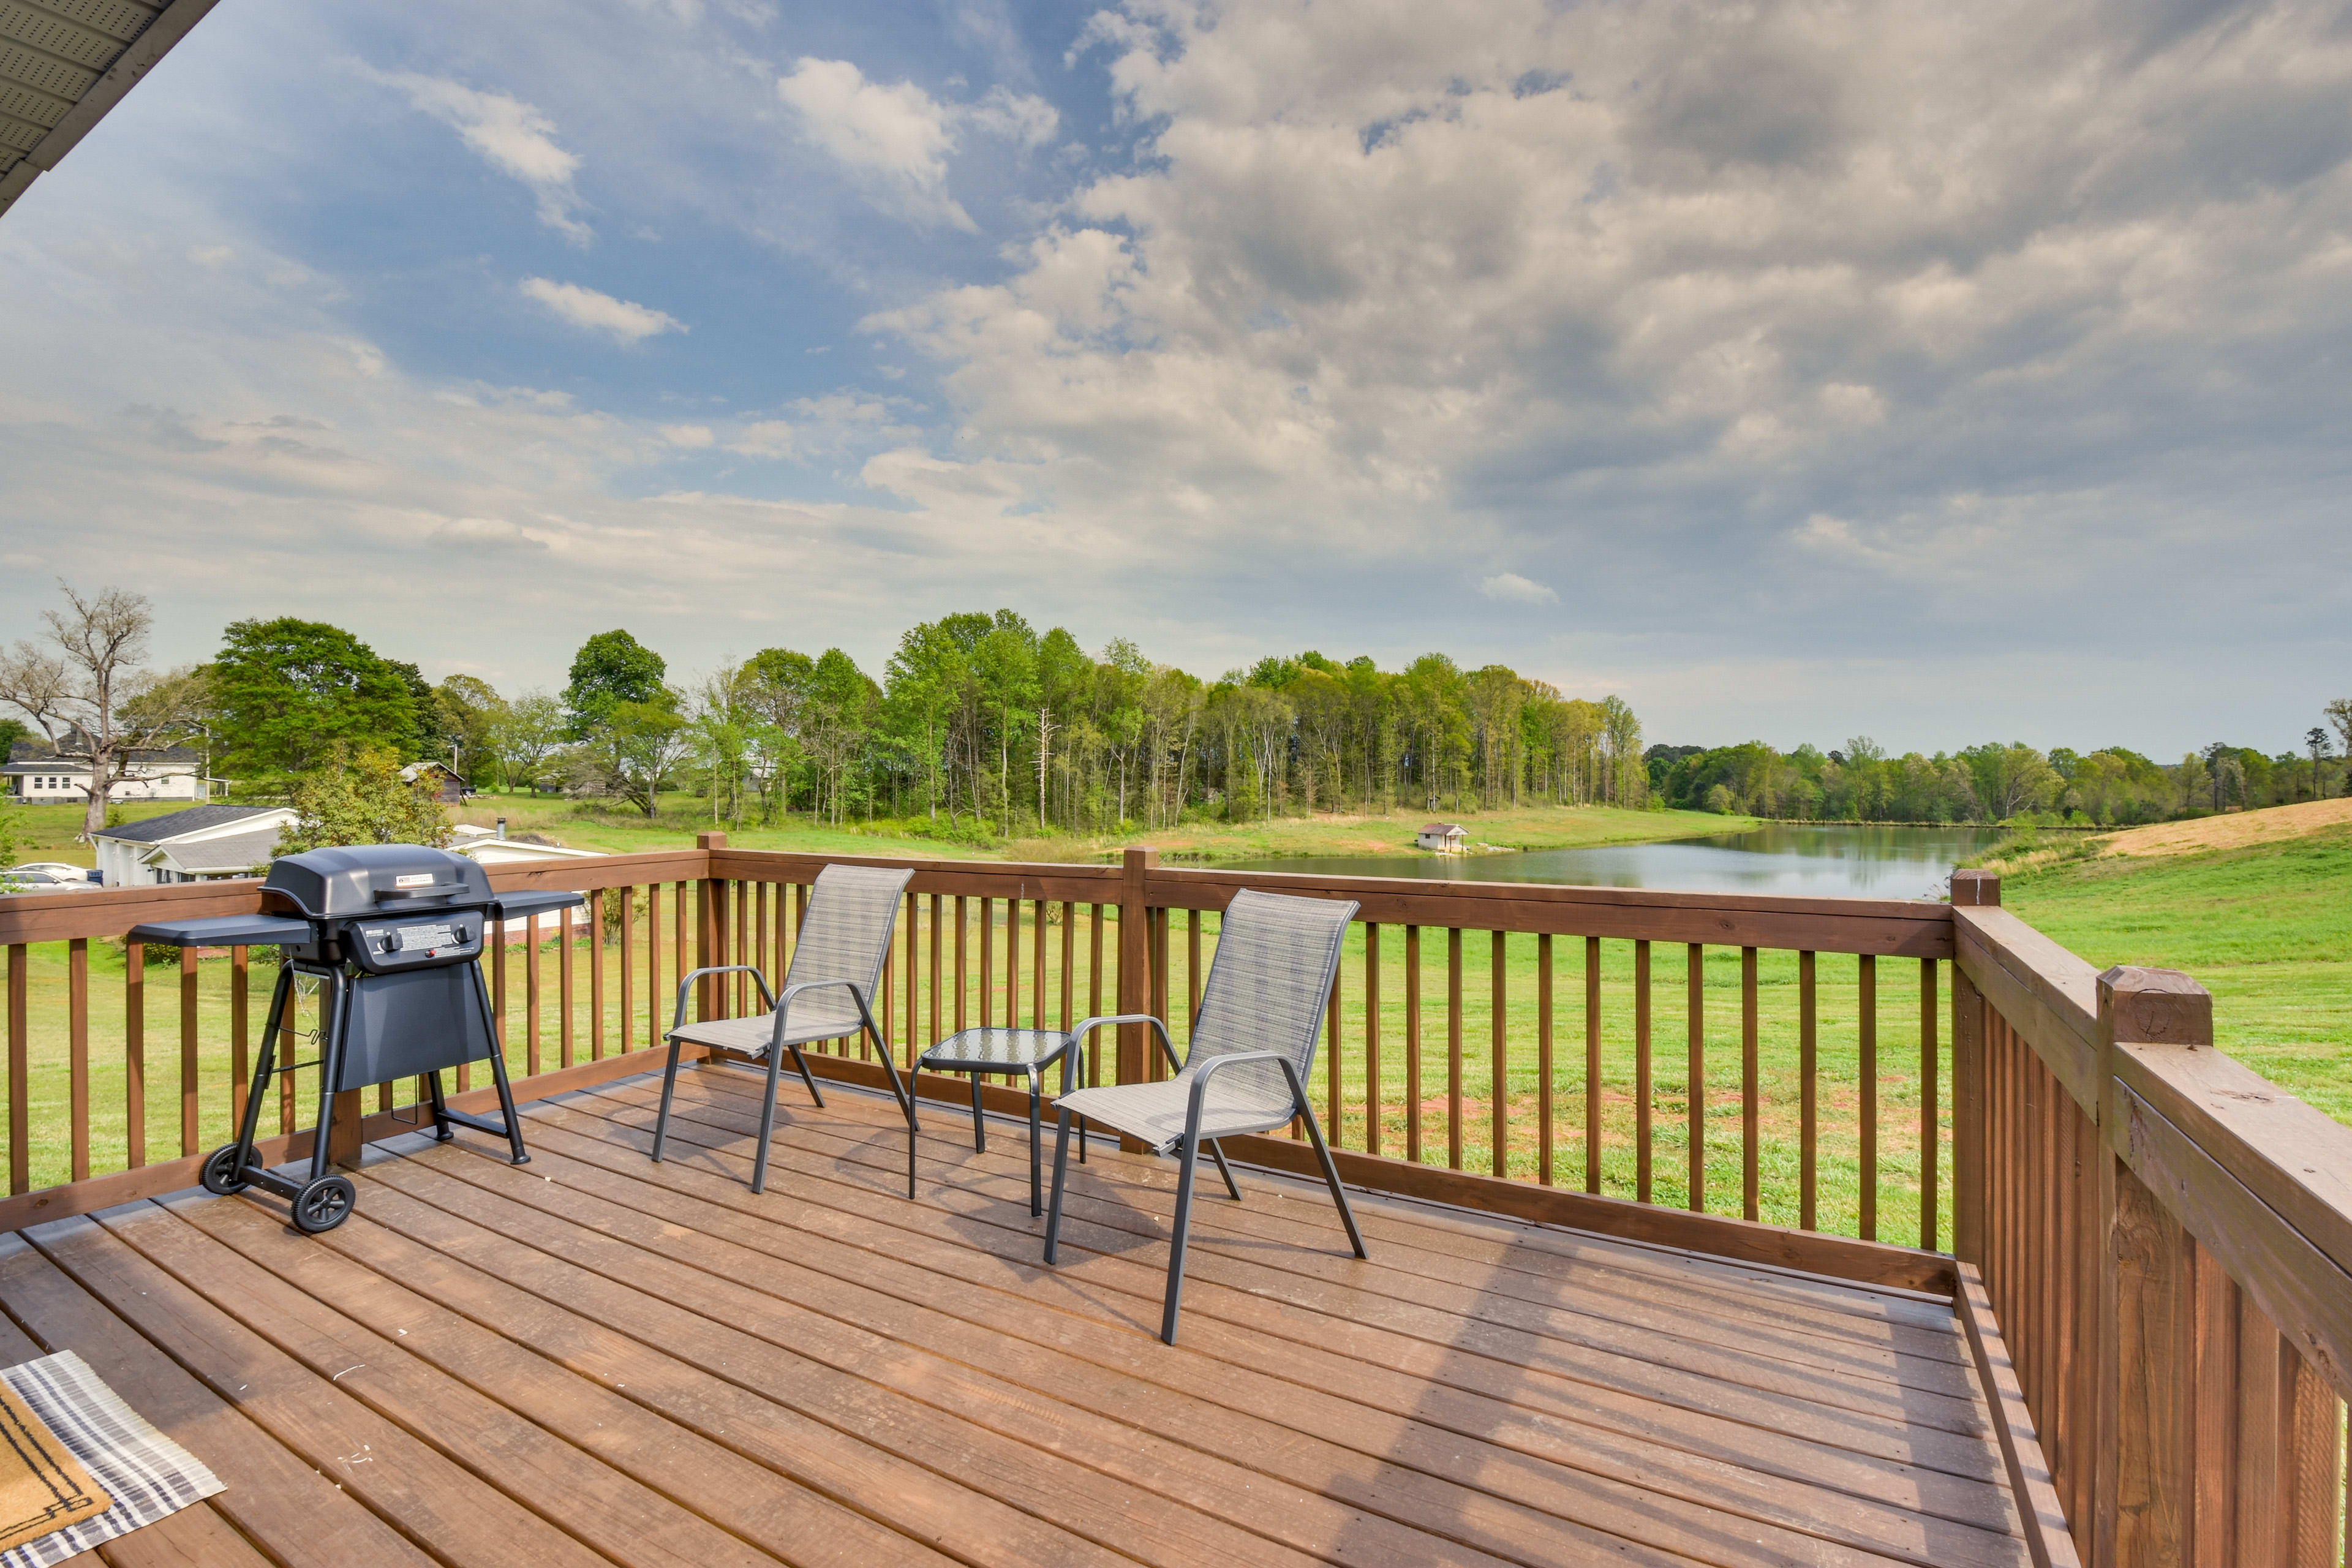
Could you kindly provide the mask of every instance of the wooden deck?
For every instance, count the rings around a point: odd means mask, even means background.
[[[668,1164],[646,1159],[656,1081],[638,1078],[528,1107],[530,1165],[413,1138],[372,1150],[357,1216],[328,1237],[299,1237],[270,1201],[176,1195],[0,1239],[0,1355],[75,1349],[229,1485],[212,1503],[108,1548],[112,1563],[567,1564],[1118,1563],[1917,1564],[1965,1568],[2029,1561],[1967,1348],[1946,1302],[1427,1205],[1358,1197],[1372,1261],[1353,1260],[1320,1189],[1244,1173],[1245,1205],[1202,1187],[1181,1347],[1156,1342],[1173,1169],[1101,1150],[1074,1174],[1061,1268],[1040,1267],[1022,1130],[1000,1121],[982,1157],[951,1110],[929,1113],[919,1201],[903,1197],[904,1127],[888,1103],[838,1087],[819,1111],[788,1081],[769,1194],[746,1190],[756,1079],[719,1068],[685,1074]]]

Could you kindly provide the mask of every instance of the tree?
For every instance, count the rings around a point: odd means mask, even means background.
[[[2347,759],[2352,759],[2352,699],[2339,699],[2329,702],[2325,709],[2326,715],[2336,733],[2340,750]],[[2352,793],[2352,768],[2347,768],[2347,791]]]
[[[589,739],[608,719],[614,706],[623,702],[659,705],[663,697],[667,663],[659,655],[642,646],[626,630],[614,630],[590,637],[574,656],[562,700],[573,739]]]
[[[2311,797],[2315,800],[2321,797],[2320,763],[2330,749],[2330,739],[2325,729],[2315,726],[2308,731],[2305,739],[2311,759]]]
[[[677,693],[663,688],[656,701],[616,701],[603,710],[603,721],[592,739],[573,753],[575,775],[590,789],[630,802],[649,818],[656,815],[659,795],[674,784],[677,772],[689,754],[690,731]]]
[[[55,652],[21,638],[0,659],[0,703],[18,710],[40,730],[55,751],[88,758],[93,781],[86,791],[84,834],[102,829],[112,789],[129,775],[138,752],[173,743],[184,735],[186,716],[171,698],[188,695],[194,689],[140,668],[153,621],[147,598],[115,587],[86,597],[60,579],[71,613],[43,612]]]
[[[385,747],[354,747],[340,741],[332,745],[322,767],[294,778],[289,797],[299,819],[282,829],[275,852],[279,857],[327,847],[396,843],[446,847],[452,833],[429,779],[402,780],[398,755]]]
[[[542,690],[524,692],[492,714],[488,742],[499,766],[502,788],[528,787],[535,795],[549,775],[550,766],[562,748],[567,731],[564,716],[555,699]]]
[[[357,637],[335,626],[289,616],[268,621],[240,620],[226,627],[221,652],[212,668],[226,770],[240,776],[276,781],[324,765],[335,742],[385,748],[403,757],[413,756],[416,701],[407,678]]]
[[[508,705],[488,683],[472,675],[455,674],[443,680],[432,692],[444,749],[435,756],[448,754],[453,770],[470,784],[481,767],[497,763],[497,729]]]

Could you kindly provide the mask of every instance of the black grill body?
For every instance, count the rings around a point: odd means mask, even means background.
[[[579,906],[583,896],[566,891],[495,892],[482,867],[461,856],[423,846],[379,845],[322,849],[279,858],[264,880],[262,914],[145,923],[129,932],[131,941],[184,946],[278,944],[285,952],[237,1141],[207,1158],[203,1182],[222,1194],[257,1185],[292,1200],[296,1226],[309,1232],[329,1229],[349,1215],[357,1196],[349,1179],[329,1173],[329,1131],[334,1094],[409,1077],[423,1077],[435,1135],[446,1142],[459,1125],[506,1138],[515,1164],[529,1161],[478,960],[500,923]],[[320,982],[321,1094],[309,1181],[297,1184],[260,1166],[254,1150],[259,1114],[271,1079],[311,1063],[278,1062],[281,1021],[297,974]],[[497,1121],[448,1108],[439,1078],[443,1069],[488,1059],[503,1114]]]

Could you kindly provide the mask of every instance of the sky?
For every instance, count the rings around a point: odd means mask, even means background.
[[[625,626],[687,677],[765,647],[845,647],[874,674],[913,621],[997,605],[1207,675],[1304,647],[1397,667],[1431,649],[1632,702],[1654,742],[2128,745],[2167,760],[2212,740],[2287,750],[2352,683],[2352,15],[2342,5],[1752,4],[955,0],[226,0],[0,224],[0,637],[37,634],[60,578],[151,595],[160,664],[206,658],[235,617],[330,619],[426,672],[554,689],[587,635]]]

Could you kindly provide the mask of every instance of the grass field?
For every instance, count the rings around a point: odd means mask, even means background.
[[[2003,902],[2013,911],[2098,967],[2126,963],[2181,969],[2214,993],[2218,1043],[2263,1075],[2340,1120],[2352,1124],[2352,826],[2329,825],[2294,837],[2266,840],[2252,832],[2237,834],[2243,847],[2137,856],[2102,856],[2063,859],[2004,878]]]

